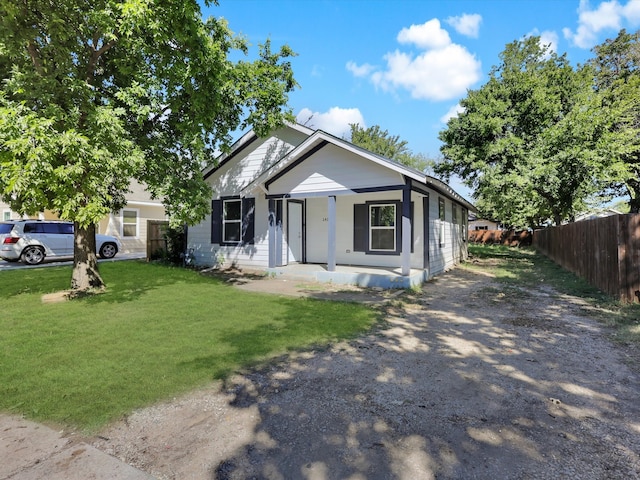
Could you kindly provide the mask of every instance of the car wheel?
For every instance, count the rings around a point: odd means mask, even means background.
[[[115,244],[111,243],[106,243],[101,246],[99,253],[100,257],[104,259],[109,259],[114,257],[115,256],[117,252],[117,248]]]
[[[22,261],[29,265],[37,265],[43,262],[45,256],[44,252],[40,247],[30,246],[25,249],[22,253]]]

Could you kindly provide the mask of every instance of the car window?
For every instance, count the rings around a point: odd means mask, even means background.
[[[59,224],[55,223],[43,223],[42,226],[43,233],[50,234],[57,234],[61,233],[59,228]]]
[[[60,233],[63,234],[72,234],[74,233],[73,224],[59,224]]]
[[[24,233],[44,233],[42,228],[42,224],[36,223],[26,223],[23,229]]]
[[[0,234],[6,234],[10,233],[14,226],[14,224],[12,224],[0,223]]]

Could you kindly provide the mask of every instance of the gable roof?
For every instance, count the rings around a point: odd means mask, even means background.
[[[321,130],[316,130],[304,141],[272,166],[263,172],[249,184],[242,189],[241,195],[245,195],[260,185],[267,194],[269,185],[293,169],[315,153],[329,144],[336,146],[393,171],[409,179],[432,189],[458,202],[471,211],[475,211],[475,207],[445,183],[418,170],[372,152]]]
[[[203,170],[203,177],[205,180],[215,172],[241,153],[259,138],[255,132],[251,130],[235,142],[231,147],[230,151],[218,157],[217,162]],[[297,123],[285,124],[285,126],[304,134],[310,135],[315,131],[305,126]]]

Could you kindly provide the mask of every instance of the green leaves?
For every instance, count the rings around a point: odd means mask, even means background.
[[[146,184],[153,195],[162,196],[174,222],[196,223],[208,213],[210,193],[199,171],[214,159],[214,153],[229,147],[232,131],[251,125],[262,135],[294,118],[286,106],[288,93],[297,86],[288,58],[295,54],[286,45],[274,53],[268,40],[261,48],[258,60],[233,63],[228,57],[235,51],[248,52],[245,40],[232,34],[225,20],[203,20],[197,0],[157,2],[150,0],[65,0],[26,6],[11,0],[0,0],[0,139],[0,195],[22,214],[50,209],[63,218],[93,224],[110,211],[122,208],[130,179],[135,178]]]
[[[617,194],[627,194],[630,199],[630,209],[632,213],[640,213],[640,31],[630,35],[623,28],[615,39],[608,40],[593,49],[595,56],[590,62],[595,72],[595,86],[603,100],[603,105],[611,114],[611,121],[604,135],[610,148],[610,168],[607,173],[608,187]]]
[[[534,227],[549,219],[557,223],[568,220],[585,208],[590,199],[611,186],[611,181],[625,175],[618,161],[634,136],[614,126],[628,121],[631,111],[637,112],[639,91],[634,89],[625,102],[609,100],[602,90],[594,90],[594,70],[591,65],[573,68],[565,58],[541,47],[537,36],[508,44],[501,56],[502,63],[492,69],[489,81],[477,90],[470,91],[461,104],[465,110],[456,118],[451,119],[440,135],[444,159],[436,168],[436,172],[444,176],[458,174],[473,189],[481,214],[498,219],[510,227]]]
[[[350,124],[351,142],[372,152],[423,172],[433,165],[433,161],[421,154],[413,154],[406,141],[402,140],[396,135],[390,135],[387,130],[382,130],[380,126],[375,125],[366,129],[357,124]]]

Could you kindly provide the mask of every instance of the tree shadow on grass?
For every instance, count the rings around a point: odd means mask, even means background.
[[[129,267],[124,269],[120,265],[110,264],[111,269],[103,268],[102,276],[108,288],[102,293],[86,297],[82,300],[92,305],[103,303],[119,303],[135,301],[147,293],[159,288],[182,285],[186,285],[183,289],[189,291],[189,285],[197,285],[203,283],[209,283],[213,286],[224,284],[222,280],[204,277],[197,271],[169,265],[148,263],[143,261],[127,262]]]

